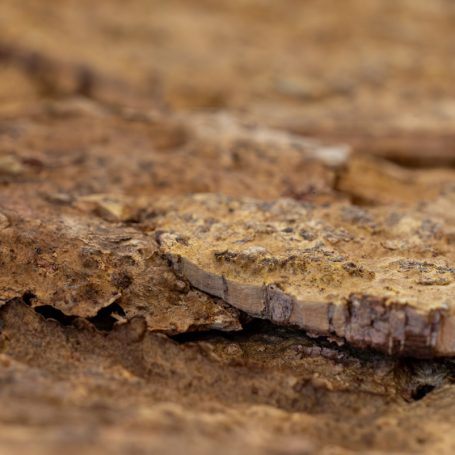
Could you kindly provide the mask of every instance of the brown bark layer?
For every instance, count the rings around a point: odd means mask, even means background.
[[[199,195],[182,201],[173,199],[159,206],[164,215],[157,217],[156,223],[160,231],[159,240],[164,253],[168,255],[178,273],[195,287],[219,298],[255,317],[265,318],[277,323],[300,327],[313,334],[342,338],[356,346],[377,348],[390,354],[422,356],[443,355],[452,357],[455,353],[454,313],[452,299],[455,283],[452,216],[430,216],[422,203],[416,208],[390,210],[390,206],[367,210],[343,203],[320,206],[304,205],[298,202],[283,199],[267,203],[250,199],[238,199],[207,195]],[[441,199],[431,202],[431,210],[455,203],[453,191],[447,190]]]
[[[454,6],[451,0],[419,1],[347,0],[343,2],[234,0],[0,1],[0,265],[0,453],[64,453],[314,454],[454,453],[454,419],[455,171]]]

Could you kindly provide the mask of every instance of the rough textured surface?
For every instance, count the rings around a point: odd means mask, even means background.
[[[3,0],[0,9],[0,41],[4,50],[0,54],[5,64],[1,93],[2,109],[15,110],[33,98],[82,94],[116,106],[157,107],[175,110],[218,109],[241,110],[251,114],[251,118],[303,133],[329,137],[348,142],[361,151],[369,151],[401,163],[431,166],[454,162],[455,129],[453,40],[454,6],[451,0],[381,1],[349,0],[340,6],[326,0],[272,2],[259,0],[214,1],[210,0],[174,0],[164,3],[159,0],[129,0],[127,9],[123,2],[63,0],[57,6],[52,0],[22,2]]]
[[[158,253],[155,242],[145,234],[127,225],[123,226],[115,222],[124,202],[121,198],[102,196],[76,199],[75,205],[84,209],[73,208],[69,194],[40,192],[41,186],[31,184],[29,189],[25,182],[18,186],[13,185],[3,188],[1,195],[1,211],[3,222],[0,234],[2,265],[2,275],[0,279],[1,302],[25,296],[35,308],[51,307],[69,317],[94,318],[103,312],[114,313],[119,320],[140,314],[145,316],[151,329],[171,333],[197,329],[239,329],[236,312],[222,305],[216,304],[205,296],[188,288],[186,284],[176,279]],[[95,215],[85,215],[85,207],[102,209],[101,214],[114,221],[110,223]]]
[[[168,0],[91,1],[85,0],[1,0],[0,5],[0,391],[0,453],[156,453],[292,455],[297,454],[454,454],[453,436],[455,396],[453,359],[433,357],[453,352],[453,300],[455,221],[454,3],[450,0],[346,0],[341,4],[326,0]],[[245,300],[234,294],[246,289],[256,294]],[[265,282],[267,293],[256,298]]]
[[[311,198],[313,194],[333,193],[335,169],[341,167],[349,155],[349,146],[323,143],[246,122],[230,114],[171,115],[123,111],[117,113],[87,100],[72,100],[65,102],[43,102],[34,106],[32,112],[18,116],[8,115],[2,123],[2,135],[0,139],[0,168],[2,181],[9,184],[22,183],[48,185],[47,191],[82,196],[98,193],[117,193],[139,197],[168,194],[181,194],[200,192],[221,192],[231,195],[260,197],[266,199],[289,195]]]
[[[423,356],[455,354],[454,311],[455,274],[452,223],[446,223],[443,217],[429,217],[425,212],[425,206],[406,210],[375,209],[367,210],[343,204],[323,207],[306,205],[290,200],[278,200],[273,203],[208,195],[200,195],[180,201],[174,199],[162,208],[166,214],[155,221],[160,231],[159,240],[163,250],[170,258],[177,272],[196,288],[223,299],[230,304],[256,317],[263,317],[280,324],[295,325],[317,335],[333,335],[356,345],[374,347],[389,353]],[[441,200],[455,204],[454,193],[448,190]],[[432,203],[433,208],[440,204],[437,200]]]
[[[66,327],[54,321],[46,321],[21,302],[17,301],[2,307],[0,313],[3,322],[1,368],[3,406],[0,412],[2,437],[0,446],[3,451],[13,453],[32,450],[36,453],[77,453],[83,450],[89,453],[178,453],[183,450],[191,454],[220,452],[224,454],[245,453],[321,453],[326,454],[451,452],[454,448],[450,430],[453,423],[454,390],[452,385],[453,367],[450,363],[393,360],[370,353],[364,355],[327,345],[318,344],[299,333],[282,331],[274,327],[249,327],[243,334],[226,337],[218,335],[199,340],[182,340],[178,343],[163,336],[147,333],[145,322],[138,317],[108,333],[100,333],[84,323]]]
[[[184,332],[193,329],[240,329],[236,311],[190,288],[187,283],[176,278],[157,248],[154,221],[156,213],[153,203],[158,195],[175,195],[201,191],[211,191],[234,195],[247,194],[269,199],[290,193],[303,200],[320,201],[346,198],[334,189],[336,171],[347,159],[350,150],[345,146],[324,146],[315,141],[255,126],[247,127],[227,116],[207,115],[167,119],[155,116],[126,120],[123,115],[114,115],[92,105],[69,103],[50,111],[44,104],[35,114],[6,121],[0,144],[0,180],[3,186],[0,194],[2,269],[0,281],[0,299],[4,302],[27,294],[33,306],[51,306],[67,316],[93,318],[103,309],[115,309],[119,319],[142,315],[146,317],[150,329],[170,333]],[[203,167],[206,172],[202,175],[194,171]]]

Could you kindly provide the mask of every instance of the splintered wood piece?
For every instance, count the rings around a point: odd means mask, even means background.
[[[163,201],[158,205],[164,214],[157,220],[161,249],[171,260],[176,271],[198,289],[221,298],[237,308],[255,317],[268,319],[276,323],[301,327],[312,334],[339,338],[359,347],[371,347],[393,354],[427,357],[455,354],[455,269],[453,265],[455,257],[451,215],[434,215],[438,206],[445,207],[455,202],[455,192],[446,194],[430,205],[407,210],[389,207],[366,210],[352,205],[340,204],[317,208],[284,199],[269,203],[248,199],[235,199],[213,195],[198,195],[181,200]]]

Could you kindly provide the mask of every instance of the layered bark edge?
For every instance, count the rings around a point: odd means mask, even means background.
[[[366,294],[352,293],[340,304],[329,302],[317,302],[301,300],[288,293],[284,292],[275,284],[264,284],[260,286],[238,282],[204,270],[181,256],[173,254],[166,254],[177,274],[186,279],[197,289],[222,299],[226,302],[254,317],[266,319],[281,325],[296,326],[315,336],[327,336],[348,342],[352,346],[360,348],[371,348],[393,355],[429,358],[436,356],[450,356],[454,354],[455,346],[450,335],[455,328],[455,321],[445,308],[435,308],[424,314],[412,306],[381,297]]]

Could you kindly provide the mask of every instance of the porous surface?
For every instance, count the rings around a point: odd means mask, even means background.
[[[455,400],[452,380],[454,371],[451,362],[395,360],[370,353],[365,355],[329,345],[318,344],[301,333],[254,325],[237,335],[174,340],[148,332],[144,319],[136,318],[107,332],[100,332],[82,321],[72,325],[44,319],[19,300],[1,307],[2,331],[1,377],[3,385],[0,393],[4,404],[0,412],[1,450],[5,453],[78,453],[82,450],[92,453],[212,453],[216,450],[223,454],[246,453],[321,453],[325,454],[388,453],[451,453],[454,448],[451,433]]]
[[[159,240],[163,250],[170,258],[177,272],[197,288],[216,296],[253,316],[266,318],[277,323],[298,326],[316,335],[331,335],[342,338],[355,345],[378,348],[390,354],[424,355],[455,355],[454,312],[455,273],[452,222],[442,217],[428,216],[424,205],[406,210],[377,208],[369,210],[344,204],[334,204],[323,207],[282,199],[273,203],[208,195],[199,195],[167,203],[174,209],[163,206],[164,215],[155,222],[160,229]],[[447,199],[454,205],[454,193],[448,191],[440,199],[432,202],[433,209]]]
[[[450,0],[347,0],[341,3],[322,0],[215,0],[98,0],[1,0],[0,5],[0,379],[0,453],[17,454],[148,454],[255,454],[259,455],[454,454],[454,334],[453,321],[455,218],[454,3]]]
[[[336,171],[347,159],[350,150],[345,146],[327,148],[319,142],[264,128],[242,126],[241,122],[225,116],[213,115],[174,118],[159,116],[130,119],[93,106],[68,103],[63,106],[40,106],[35,113],[5,122],[3,136],[0,141],[3,152],[0,156],[0,178],[3,186],[0,194],[2,269],[0,280],[0,298],[3,302],[26,295],[33,307],[50,306],[69,317],[95,318],[103,309],[121,308],[119,319],[141,315],[146,317],[150,329],[172,334],[198,329],[237,330],[241,328],[236,310],[191,288],[188,283],[177,278],[167,264],[156,242],[154,219],[156,215],[155,200],[167,194],[173,197],[190,192],[209,191],[235,195],[243,194],[270,199],[289,194],[297,194],[303,199],[322,202],[328,199],[344,199],[334,188]],[[197,169],[206,169],[202,176]]]

